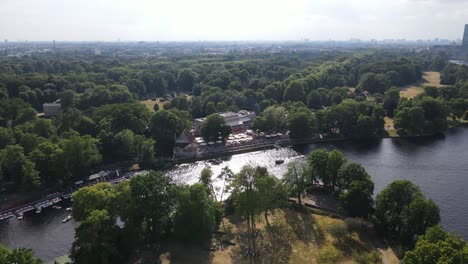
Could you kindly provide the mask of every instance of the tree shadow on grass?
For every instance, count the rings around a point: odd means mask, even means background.
[[[211,244],[210,242],[204,242],[185,244],[179,242],[168,245],[168,251],[170,255],[170,263],[173,264],[194,263],[207,264],[211,263],[213,258],[213,252],[210,250]]]
[[[209,242],[195,243],[184,243],[176,241],[164,241],[158,246],[148,247],[141,250],[137,261],[131,262],[137,264],[155,264],[165,262],[173,264],[197,263],[204,264],[208,264],[212,262],[213,256],[213,252],[209,250],[210,244]]]
[[[317,225],[316,221],[312,215],[306,210],[299,210],[301,209],[294,210],[285,210],[286,214],[285,217],[287,222],[291,227],[298,240],[299,240],[305,243],[309,243],[313,242],[320,246],[324,244],[325,238],[324,234],[320,227]]]
[[[259,255],[253,257],[246,254],[249,248],[249,243],[248,238],[244,235],[237,236],[236,243],[237,241],[237,246],[232,250],[231,255],[232,263],[251,263],[252,258],[255,258],[255,263],[268,264],[273,263],[287,263],[289,262],[292,250],[292,246],[295,239],[295,236],[291,227],[282,219],[275,217],[270,220],[271,221],[270,225],[265,225],[261,230],[256,238],[256,247],[259,252]],[[245,223],[237,224],[238,232],[240,234],[246,234],[246,227]],[[262,226],[262,223],[257,226]]]

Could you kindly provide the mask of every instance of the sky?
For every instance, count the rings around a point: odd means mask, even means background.
[[[252,40],[346,40],[357,38],[364,40],[373,39],[399,39],[404,38],[408,40],[442,38],[454,40],[462,38],[464,24],[468,24],[468,0],[0,0],[0,39],[7,39],[11,41],[48,41],[52,40],[73,41],[143,41]]]

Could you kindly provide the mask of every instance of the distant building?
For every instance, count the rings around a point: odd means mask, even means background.
[[[59,114],[62,108],[60,102],[60,100],[58,100],[52,103],[44,103],[43,106],[44,117],[56,116]]]
[[[251,127],[251,125],[256,116],[254,112],[246,111],[247,110],[242,110],[236,113],[230,112],[219,113],[220,116],[224,118],[226,124],[230,126],[232,130],[232,133],[238,133],[243,132]],[[200,134],[200,129],[203,122],[206,118],[199,118],[194,120],[194,127],[197,133]]]
[[[462,43],[462,47],[464,50],[468,51],[468,24],[465,25],[465,26],[463,38]]]

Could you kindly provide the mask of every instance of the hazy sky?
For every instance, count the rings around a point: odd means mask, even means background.
[[[0,0],[0,38],[12,40],[115,40],[119,38],[123,41],[128,40],[298,40],[306,38],[313,40],[347,40],[351,38],[371,39],[396,38],[418,39],[441,38],[457,39],[462,37],[464,24],[468,23],[468,0],[272,0]]]

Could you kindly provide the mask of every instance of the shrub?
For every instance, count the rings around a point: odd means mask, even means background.
[[[350,232],[367,232],[371,229],[373,228],[373,224],[361,218],[346,218],[345,221],[345,223],[347,227]]]
[[[326,264],[331,263],[329,264],[334,264],[340,261],[343,257],[342,253],[333,246],[331,245],[327,245],[322,248],[319,251],[316,259],[317,263],[321,263]]]
[[[349,232],[347,226],[343,223],[336,223],[338,224],[334,224],[328,228],[329,233],[339,241],[337,242],[341,242],[346,239],[349,234]]]
[[[364,254],[360,254],[357,256],[355,258],[356,263],[361,264],[379,264],[383,263],[380,255],[378,251],[374,251]]]

